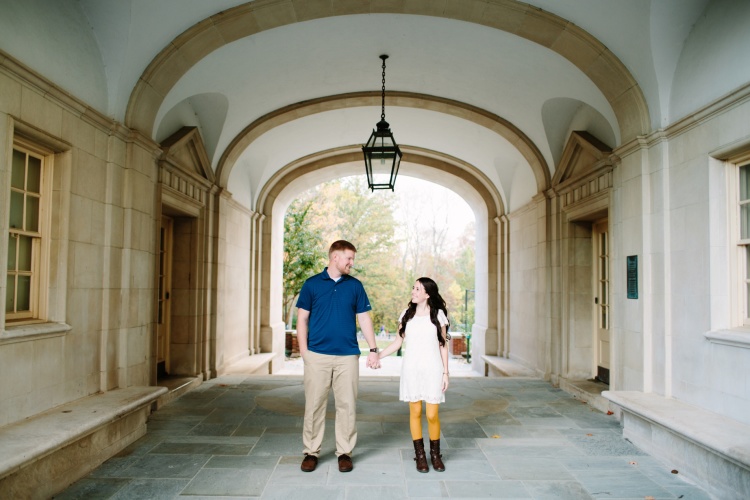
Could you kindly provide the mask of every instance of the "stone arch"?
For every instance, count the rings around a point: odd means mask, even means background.
[[[441,17],[479,24],[511,33],[549,48],[568,60],[586,74],[601,91],[612,107],[617,118],[623,143],[650,131],[650,122],[647,103],[637,82],[620,60],[592,35],[574,24],[558,16],[515,0],[463,0],[459,6],[434,2],[411,2],[407,0],[396,0],[386,3],[353,2],[345,0],[332,0],[328,2],[300,2],[292,0],[256,0],[213,15],[194,25],[177,37],[154,58],[139,79],[131,94],[125,117],[125,125],[151,137],[158,109],[170,90],[185,73],[201,59],[220,47],[242,38],[267,30],[309,20],[336,16],[375,13],[408,14]]]
[[[501,274],[502,230],[499,222],[504,212],[501,196],[491,181],[476,168],[455,158],[418,148],[405,147],[404,154],[410,159],[402,164],[400,175],[412,175],[421,177],[427,172],[434,171],[436,175],[428,180],[440,183],[450,189],[473,193],[467,200],[477,216],[476,261],[476,281],[477,297],[482,297],[481,304],[477,301],[477,311],[474,329],[482,334],[475,346],[493,354],[497,349],[499,327],[503,321],[499,298]],[[284,327],[281,317],[280,291],[276,283],[281,281],[281,252],[279,246],[283,244],[280,226],[286,206],[276,207],[285,191],[288,199],[310,186],[330,179],[361,172],[361,150],[355,146],[318,153],[289,164],[274,175],[264,186],[258,198],[256,209],[263,222],[257,228],[257,240],[261,242],[256,256],[258,268],[253,285],[259,296],[260,312],[257,326],[263,351],[270,352],[281,343]],[[474,363],[481,364],[481,358],[477,357]],[[478,364],[475,370],[482,371]]]
[[[468,120],[493,131],[513,144],[528,163],[536,179],[538,193],[546,190],[550,184],[550,171],[544,157],[533,142],[520,130],[507,120],[474,106],[453,100],[428,95],[404,92],[387,92],[388,106],[411,107],[448,114]],[[329,96],[290,105],[258,118],[237,135],[223,153],[217,167],[217,181],[220,186],[226,188],[231,170],[237,160],[253,141],[266,132],[287,122],[317,113],[350,107],[371,106],[380,107],[382,94],[372,91]]]

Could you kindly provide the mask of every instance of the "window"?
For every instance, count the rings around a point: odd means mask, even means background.
[[[739,236],[740,255],[739,262],[741,280],[742,298],[741,305],[742,316],[744,325],[750,325],[750,162],[746,162],[745,164],[739,165],[738,172],[738,196],[739,214],[738,219],[740,227],[738,232]]]
[[[48,202],[45,190],[47,156],[16,142],[13,147],[11,172],[9,220],[5,308],[6,322],[10,323],[15,322],[42,319],[41,298],[46,295],[42,287],[43,257],[46,241],[44,241],[44,204]]]

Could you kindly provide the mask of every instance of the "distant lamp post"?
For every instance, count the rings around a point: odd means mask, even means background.
[[[465,289],[464,315],[464,329],[466,341],[466,360],[470,362],[471,360],[471,333],[468,329],[469,325],[468,308],[468,298],[469,292],[475,293],[475,289]]]
[[[364,156],[368,186],[373,192],[377,189],[389,189],[393,191],[401,160],[402,154],[385,119],[385,62],[389,55],[381,55],[382,62],[382,103],[381,120],[377,124],[366,144],[362,148]]]

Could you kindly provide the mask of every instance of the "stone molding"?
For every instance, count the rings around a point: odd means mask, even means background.
[[[174,85],[199,61],[214,51],[234,41],[267,30],[300,22],[328,17],[374,13],[408,14],[440,17],[473,23],[505,31],[546,47],[567,59],[591,79],[612,106],[618,121],[623,142],[643,134],[650,132],[650,120],[647,103],[638,83],[620,60],[592,35],[569,21],[543,10],[515,0],[465,0],[459,3],[440,4],[402,0],[385,3],[379,2],[354,2],[343,0],[310,3],[298,0],[256,0],[221,12],[197,23],[172,40],[150,63],[137,82],[130,96],[125,116],[125,125],[151,135],[156,116],[161,104]]]

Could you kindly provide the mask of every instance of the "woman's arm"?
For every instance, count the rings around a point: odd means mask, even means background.
[[[443,366],[442,390],[445,392],[449,385],[449,376],[448,353],[448,347],[447,330],[446,326],[442,326],[441,332],[445,345],[440,346],[440,350]]]
[[[396,338],[384,349],[378,354],[381,359],[392,354],[400,348],[403,342],[403,337],[399,334],[397,334]]]

